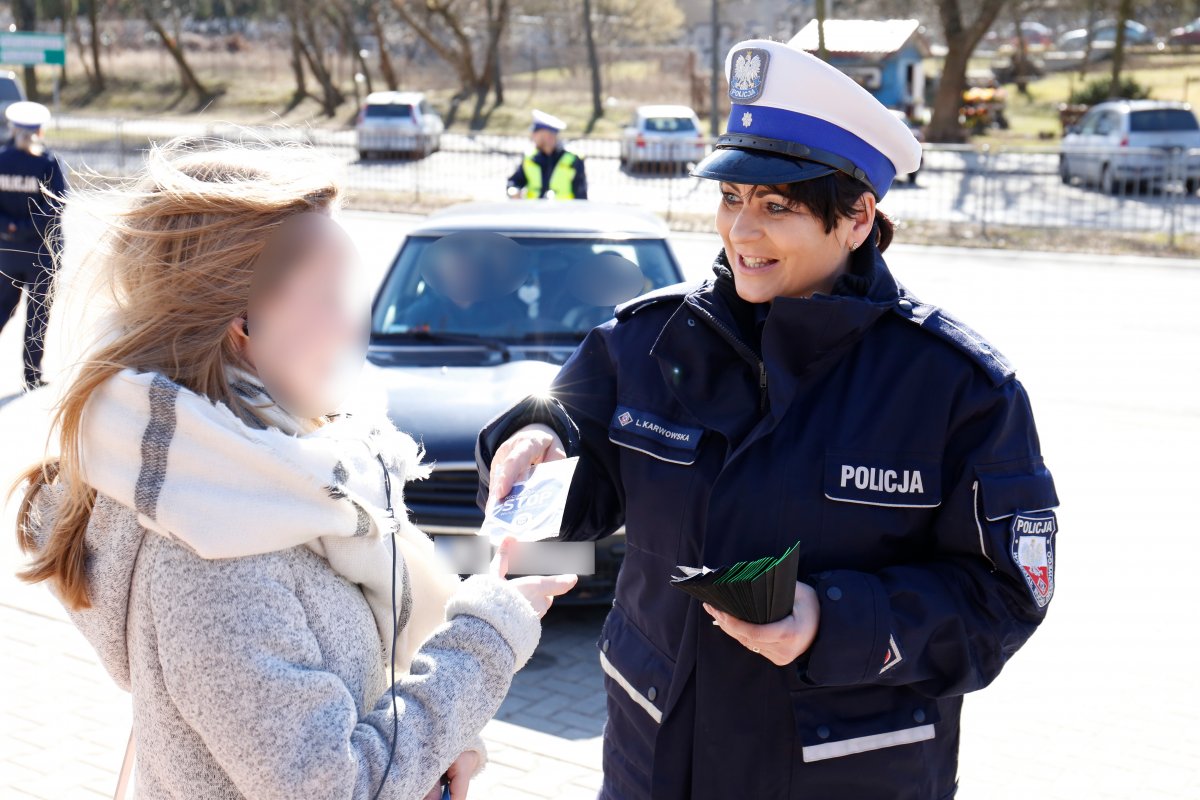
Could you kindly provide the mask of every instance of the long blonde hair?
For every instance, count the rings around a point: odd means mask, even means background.
[[[227,382],[226,366],[243,363],[229,331],[230,323],[247,312],[254,269],[272,233],[295,214],[314,211],[333,212],[341,202],[340,190],[321,161],[303,147],[174,142],[151,149],[145,167],[133,181],[113,189],[93,189],[85,203],[117,205],[117,210],[105,213],[106,232],[79,270],[97,282],[110,306],[107,334],[75,368],[53,413],[53,430],[59,441],[60,455],[26,470],[12,489],[29,484],[18,510],[17,535],[20,548],[35,557],[19,577],[28,582],[52,581],[62,602],[72,609],[89,607],[84,539],[96,495],[83,480],[80,461],[81,418],[89,398],[100,385],[123,369],[159,372],[188,389],[222,403],[247,420],[257,413]],[[65,490],[48,541],[39,550],[33,537],[33,508],[39,487],[57,481]]]

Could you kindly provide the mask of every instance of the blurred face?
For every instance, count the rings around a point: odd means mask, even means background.
[[[245,356],[275,401],[294,416],[310,419],[336,411],[363,367],[369,332],[369,290],[365,284],[354,245],[345,230],[327,214],[314,212],[296,215],[275,232],[254,277],[247,321],[250,335],[242,335]],[[235,335],[240,334],[240,320],[235,320]]]
[[[544,128],[540,128],[531,132],[531,138],[535,146],[540,150],[548,153],[554,150],[557,144],[557,135],[554,131]]]
[[[816,292],[828,293],[848,262],[851,244],[860,245],[870,231],[874,220],[874,196],[865,193],[856,216],[839,219],[833,230],[826,232],[823,221],[804,207],[795,204],[773,187],[722,182],[716,225],[724,244],[739,296],[750,303],[770,302],[776,297],[807,297]]]

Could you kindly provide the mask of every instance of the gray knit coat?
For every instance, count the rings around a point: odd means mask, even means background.
[[[305,547],[241,558],[206,561],[177,543],[141,528],[133,511],[100,494],[86,536],[91,608],[69,613],[118,685],[132,693],[134,732],[137,743],[136,797],[140,799],[273,798],[371,798],[383,780],[382,799],[420,800],[461,752],[476,746],[481,728],[496,713],[514,674],[529,659],[540,637],[540,623],[530,604],[506,582],[486,575],[465,580],[447,606],[447,620],[419,650],[409,672],[395,683],[397,736],[393,764],[384,777],[393,732],[393,708],[379,633],[361,591],[332,570],[326,561]],[[61,489],[44,486],[36,503],[33,530],[42,542],[52,524]]]

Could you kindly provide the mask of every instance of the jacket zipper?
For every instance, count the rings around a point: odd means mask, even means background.
[[[760,413],[766,411],[768,400],[768,375],[764,360],[760,358],[738,337],[713,315],[705,310],[692,305],[692,311],[704,317],[709,324],[716,329],[729,344],[748,362],[758,368],[759,374],[760,404]]]

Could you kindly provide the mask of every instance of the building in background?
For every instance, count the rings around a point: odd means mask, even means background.
[[[910,119],[919,119],[924,115],[925,77],[922,61],[930,55],[928,44],[922,35],[920,22],[914,19],[900,20],[851,20],[835,19],[826,21],[824,27],[825,46],[829,63],[853,78],[889,108],[901,111]],[[812,20],[791,39],[792,45],[814,53],[818,50],[817,20]]]

